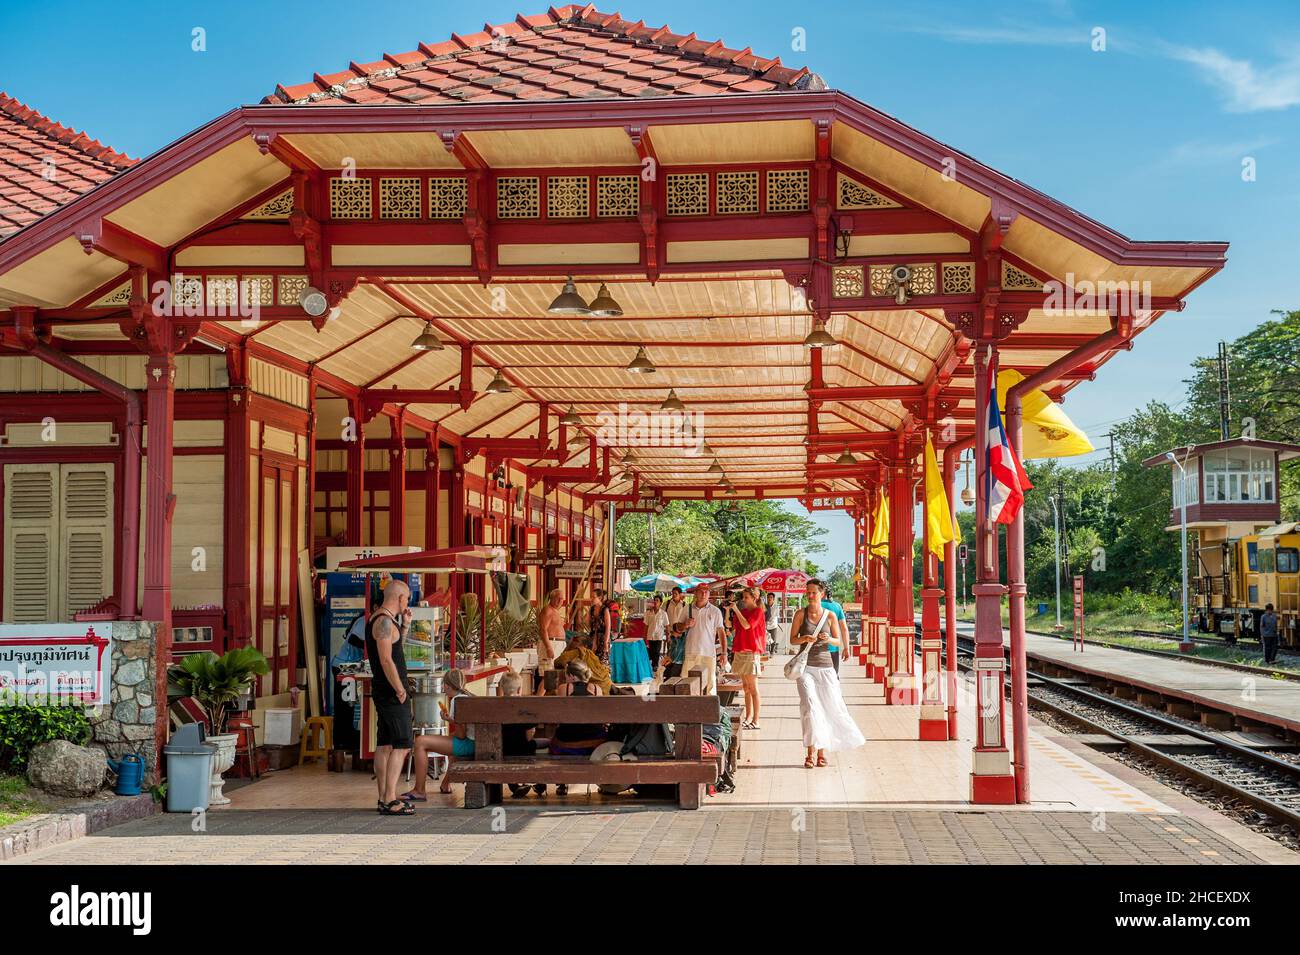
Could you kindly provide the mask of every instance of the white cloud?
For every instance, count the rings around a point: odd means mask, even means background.
[[[1172,46],[1167,48],[1170,56],[1195,66],[1205,80],[1218,89],[1225,101],[1225,108],[1230,112],[1252,112],[1286,109],[1300,104],[1300,51],[1270,66],[1261,69],[1249,60],[1235,59],[1213,48],[1193,48]]]

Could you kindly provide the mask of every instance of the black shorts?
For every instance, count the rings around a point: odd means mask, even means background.
[[[410,749],[412,745],[412,720],[410,708],[407,704],[392,702],[394,703],[375,703],[376,719],[376,747],[388,746],[398,749]]]

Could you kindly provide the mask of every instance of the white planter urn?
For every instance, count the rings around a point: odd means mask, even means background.
[[[216,744],[218,748],[213,761],[213,774],[210,781],[210,793],[209,804],[213,806],[227,805],[232,801],[223,794],[223,773],[233,767],[236,756],[236,746],[239,739],[238,733],[206,737],[205,742]]]

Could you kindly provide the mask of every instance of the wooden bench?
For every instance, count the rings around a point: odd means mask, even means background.
[[[719,761],[703,754],[703,725],[718,723],[721,709],[715,696],[681,696],[643,699],[637,696],[591,697],[461,697],[456,704],[457,723],[474,726],[475,757],[452,762],[447,779],[465,784],[465,808],[478,808],[502,801],[502,788],[505,783],[588,784],[676,784],[679,806],[684,809],[698,809],[704,786],[717,782]],[[674,757],[638,757],[636,761],[593,762],[586,756],[553,756],[505,757],[502,751],[502,726],[508,724],[674,724]]]

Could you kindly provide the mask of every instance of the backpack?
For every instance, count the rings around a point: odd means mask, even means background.
[[[639,756],[669,756],[673,754],[674,741],[672,728],[667,724],[641,724],[632,729],[626,737],[620,755],[633,754]]]

